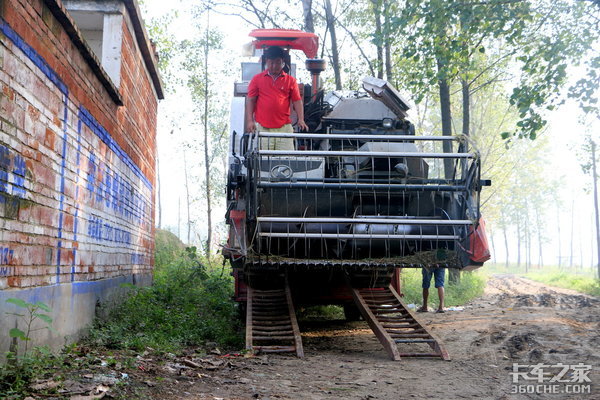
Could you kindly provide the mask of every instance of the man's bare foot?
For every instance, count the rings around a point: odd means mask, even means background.
[[[418,312],[428,312],[428,308],[421,307],[416,310]]]
[[[443,309],[440,309],[436,310],[436,313],[445,313],[445,310]]]

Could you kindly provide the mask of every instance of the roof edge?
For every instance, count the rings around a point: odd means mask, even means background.
[[[141,15],[141,11],[137,0],[122,0],[131,17],[135,35],[147,69],[153,82],[154,87],[156,91],[158,99],[164,99],[164,95],[163,86],[158,68],[158,62],[155,57]]]
[[[102,66],[100,62],[85,40],[72,18],[64,6],[62,0],[43,0],[44,3],[64,29],[67,34],[88,64],[101,83],[107,91],[112,100],[119,106],[123,106],[123,100],[117,88]]]

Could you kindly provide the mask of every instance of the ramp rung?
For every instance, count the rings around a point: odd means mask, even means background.
[[[256,321],[271,321],[275,322],[280,321],[287,321],[287,316],[283,316],[279,315],[275,316],[263,315],[259,315],[257,316],[253,315],[253,320]]]
[[[374,311],[372,312],[379,314],[400,314],[401,312],[397,310],[391,309],[380,309],[376,308],[371,310]]]
[[[392,331],[388,330],[388,333],[394,338],[431,338],[430,334],[425,333],[413,332],[415,331],[402,332]]]
[[[393,302],[393,300],[375,300],[365,299],[365,301],[369,304],[392,304]]]
[[[253,335],[253,340],[256,341],[278,340],[294,340],[294,337],[292,336],[277,336],[273,335],[265,336],[257,336]]]
[[[387,329],[404,329],[417,327],[421,326],[417,323],[397,324],[398,323],[394,324],[383,323],[382,326]]]
[[[289,321],[278,321],[264,320],[260,320],[254,319],[253,322],[255,324],[259,323],[261,327],[274,327],[291,326],[291,325]]]
[[[417,357],[426,358],[435,358],[444,357],[439,353],[400,353],[401,358],[402,357],[413,358]]]
[[[248,286],[247,297],[246,334],[246,348],[252,351],[269,353],[282,352],[296,352],[298,357],[303,357],[303,347],[290,291],[286,276],[284,289],[266,290],[254,289]],[[293,345],[285,344],[292,341]]]
[[[253,333],[254,337],[261,335],[280,335],[278,336],[285,335],[293,335],[293,330],[283,330],[279,331],[263,330],[259,330],[255,329],[253,329]]]
[[[367,322],[392,359],[399,360],[403,357],[435,357],[450,361],[449,355],[438,338],[426,328],[408,308],[404,302],[391,286],[386,288],[358,289],[352,288],[353,297],[363,317]],[[397,344],[406,345],[424,343],[432,347],[433,353],[418,352],[410,353],[400,353]]]
[[[271,326],[273,325],[263,326],[258,327],[255,325],[254,327],[254,331],[260,330],[261,331],[277,331],[292,330],[292,328],[291,324],[285,324],[287,325],[283,325]]]
[[[401,316],[395,317],[391,316],[381,317],[380,320],[382,322],[397,322],[408,321],[411,319],[407,319],[406,317],[399,317]]]
[[[296,347],[294,346],[254,346],[253,349],[257,351],[265,353],[286,352],[296,352]]]

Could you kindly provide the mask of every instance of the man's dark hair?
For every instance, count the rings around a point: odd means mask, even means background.
[[[264,53],[265,59],[269,59],[273,60],[279,58],[286,60],[285,59],[285,53],[283,49],[281,47],[277,46],[270,46]]]

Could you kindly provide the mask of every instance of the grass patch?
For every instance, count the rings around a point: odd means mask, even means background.
[[[537,267],[530,268],[526,272],[524,266],[509,265],[508,267],[496,264],[492,264],[489,268],[489,272],[496,273],[509,273],[514,274],[555,287],[570,289],[578,292],[600,297],[600,283],[596,276],[596,268],[560,268],[555,266]]]
[[[178,353],[188,346],[205,345],[207,341],[215,342],[222,348],[241,348],[242,342],[237,306],[232,300],[233,292],[233,279],[228,268],[222,267],[219,259],[210,263],[198,256],[195,248],[186,248],[173,234],[157,230],[154,281],[152,286],[139,288],[132,285],[126,298],[103,318],[97,320],[90,330],[88,338],[80,343],[67,346],[60,352],[51,352],[47,347],[34,347],[30,350],[9,353],[6,364],[0,365],[0,399],[23,399],[29,395],[56,398],[64,398],[58,391],[71,374],[76,374],[85,370],[91,373],[102,367],[109,371],[133,368],[135,357],[140,351],[150,348],[157,353]],[[111,393],[115,398],[132,399],[130,393],[124,393],[128,381],[122,380],[111,387]],[[56,383],[51,389],[36,389],[30,385],[39,380],[50,380]],[[22,332],[12,329],[10,335],[22,341],[28,340],[29,332]],[[28,312],[50,324],[51,320],[35,310]]]
[[[53,354],[50,349],[45,347],[36,347],[25,355],[19,356],[13,353],[8,353],[7,357],[6,364],[0,365],[0,399],[22,399],[24,393],[28,393],[28,388],[34,379],[44,375],[47,371],[52,369],[56,364],[60,364],[60,357]]]
[[[90,331],[89,340],[92,344],[117,349],[131,349],[140,350],[149,347],[159,351],[176,352],[186,346],[203,344],[208,341],[215,342],[224,347],[241,346],[240,324],[236,305],[231,299],[233,295],[233,279],[229,273],[229,269],[218,267],[209,267],[207,262],[198,256],[195,248],[182,248],[171,240],[162,242],[157,235],[156,246],[157,252],[153,286],[140,288],[132,287],[129,296],[103,319],[99,319]]]
[[[94,396],[87,396],[77,397],[74,392],[65,391],[72,388],[73,379],[82,382],[83,386],[93,387],[97,386],[86,378],[80,378],[85,374],[103,374],[108,377],[121,377],[110,389],[110,398],[121,400],[143,399],[149,396],[131,396],[132,391],[127,387],[129,383],[128,378],[122,377],[119,371],[127,371],[135,367],[137,353],[129,351],[112,352],[101,349],[72,344],[64,347],[60,352],[53,352],[45,347],[34,347],[31,352],[24,356],[20,356],[19,363],[11,362],[10,357],[8,363],[0,366],[0,400],[21,400],[27,398],[41,399],[99,398]]]
[[[448,281],[448,272],[446,269],[445,292],[445,306],[459,306],[464,304],[473,299],[482,295],[487,281],[487,276],[482,272],[478,271],[461,273],[461,277],[460,282],[453,284]],[[405,296],[404,298],[407,303],[422,304],[422,274],[421,269],[403,269],[401,274],[402,284],[402,290]],[[438,304],[437,291],[433,286],[432,280],[428,302],[429,307],[437,307]]]
[[[297,309],[297,318],[300,320],[341,320],[345,319],[343,307],[338,305],[317,305],[313,306],[304,307]]]
[[[574,290],[578,292],[600,297],[600,284],[598,280],[593,278],[571,274],[563,271],[545,272],[533,272],[522,275],[528,278],[552,286]]]

